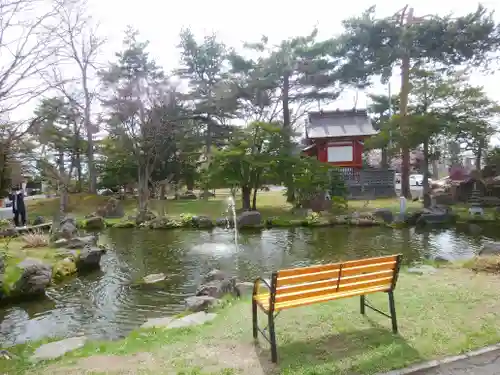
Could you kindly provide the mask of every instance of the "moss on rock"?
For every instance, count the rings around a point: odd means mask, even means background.
[[[130,220],[125,220],[120,222],[112,224],[113,229],[114,228],[132,228],[136,227],[136,223]]]
[[[61,281],[64,279],[77,273],[77,269],[76,265],[75,258],[71,257],[67,257],[55,263],[53,267],[52,277],[54,281]]]

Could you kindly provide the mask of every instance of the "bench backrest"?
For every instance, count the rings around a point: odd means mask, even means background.
[[[378,257],[298,268],[281,270],[272,274],[271,287],[275,303],[339,293],[344,293],[348,295],[359,295],[372,291],[389,291],[395,288],[401,260],[401,254],[388,256]]]

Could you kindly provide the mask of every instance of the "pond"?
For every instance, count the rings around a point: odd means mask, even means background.
[[[219,228],[212,231],[192,231],[184,230],[164,231],[128,230],[119,229],[111,230],[102,235],[102,241],[113,247],[101,260],[102,271],[88,276],[76,278],[49,289],[45,300],[0,310],[0,345],[6,346],[47,337],[67,337],[82,334],[92,338],[113,339],[122,337],[139,326],[148,318],[172,315],[183,310],[185,297],[193,294],[205,273],[214,268],[224,270],[242,280],[251,280],[258,275],[267,274],[273,269],[396,253],[404,253],[404,262],[409,263],[423,259],[439,257],[452,260],[470,257],[488,237],[482,236],[471,237],[451,229],[425,232],[418,232],[414,229],[397,230],[376,228],[305,228],[277,229],[240,233],[238,248],[234,244],[234,233]],[[132,284],[146,275],[161,272],[168,274],[168,281],[160,287],[134,288]]]

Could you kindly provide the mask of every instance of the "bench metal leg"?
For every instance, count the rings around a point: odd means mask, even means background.
[[[257,312],[257,305],[256,301],[252,298],[252,314],[253,332],[253,338],[256,339],[258,338],[258,331]]]
[[[365,297],[366,296],[362,295],[360,297],[360,311],[362,315],[365,315]]]
[[[396,311],[395,304],[394,295],[393,291],[389,291],[388,293],[389,301],[389,305],[391,318],[392,326],[393,333],[398,333],[397,319],[396,315]]]
[[[270,311],[269,313],[268,311],[268,320],[269,336],[269,340],[271,347],[271,358],[273,363],[277,363],[277,348],[275,332],[274,319],[274,313]]]

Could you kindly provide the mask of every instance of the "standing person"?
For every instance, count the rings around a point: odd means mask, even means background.
[[[26,212],[24,200],[24,194],[23,190],[16,186],[12,191],[8,198],[12,201],[12,208],[14,216],[14,222],[16,227],[18,227],[20,223],[19,222],[19,216],[21,216],[21,222],[22,226],[26,226]]]

